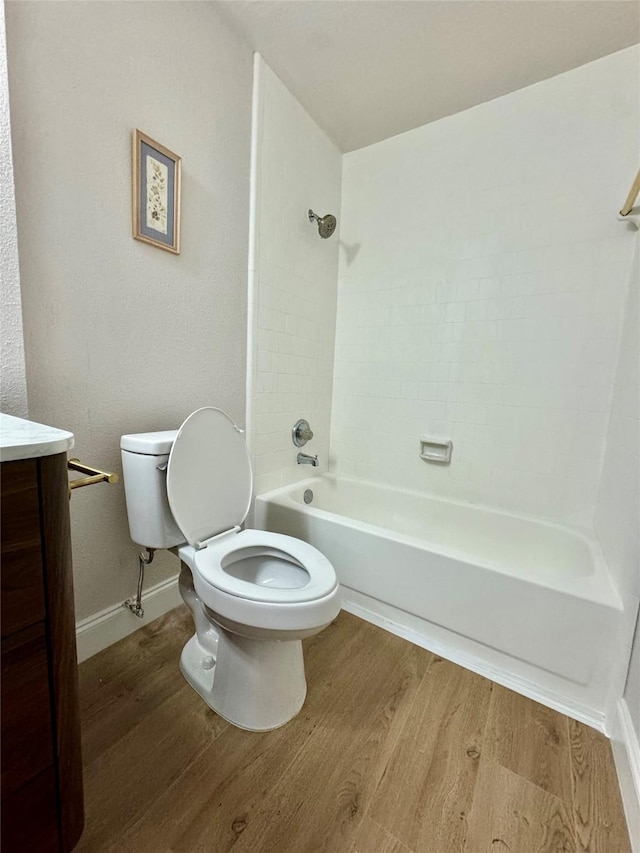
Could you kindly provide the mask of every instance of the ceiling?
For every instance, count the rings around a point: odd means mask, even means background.
[[[262,56],[317,122],[344,152],[360,148],[563,72],[636,43],[640,41],[640,4],[634,0],[215,0],[220,13]]]

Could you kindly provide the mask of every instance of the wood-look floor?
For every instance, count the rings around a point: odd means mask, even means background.
[[[221,720],[186,683],[177,669],[180,650],[192,632],[189,612],[183,606],[80,665],[87,826],[76,851],[130,851],[134,853],[319,853],[578,853],[629,853],[630,848],[608,739],[591,729],[533,702],[344,612],[321,634],[304,643],[309,695],[299,716],[285,726],[268,734],[242,731]]]

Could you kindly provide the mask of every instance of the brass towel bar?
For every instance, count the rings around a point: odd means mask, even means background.
[[[635,201],[640,193],[640,169],[630,190],[624,205],[620,211],[620,216],[626,216],[635,213],[640,213],[640,208],[634,208]]]
[[[80,462],[77,458],[68,459],[67,468],[89,476],[78,478],[69,482],[69,489],[71,490],[94,484],[100,482],[116,483],[120,480],[118,474],[111,472],[106,472]]]

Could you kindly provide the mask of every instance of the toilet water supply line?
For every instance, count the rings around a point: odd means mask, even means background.
[[[143,551],[138,555],[139,563],[139,574],[136,599],[128,599],[124,602],[123,606],[131,611],[136,617],[143,618],[144,614],[144,610],[142,606],[142,591],[144,579],[144,566],[152,563],[155,555],[155,549],[148,548],[146,556]]]

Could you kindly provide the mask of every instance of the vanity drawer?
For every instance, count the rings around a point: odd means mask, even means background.
[[[1,780],[2,800],[10,796],[54,762],[51,734],[51,705],[46,638],[44,623],[39,623],[2,640],[2,659],[1,674],[2,680],[1,703],[2,734],[1,757]],[[8,811],[3,801],[3,820]]]
[[[45,612],[39,494],[37,478],[36,460],[22,460],[2,467],[0,504],[2,537],[0,547],[1,572],[0,579],[1,632],[4,637],[45,619]]]
[[[60,853],[56,800],[56,777],[53,765],[44,770],[27,784],[3,802],[1,833],[1,848],[4,853],[25,853],[29,851],[40,853]]]
[[[1,662],[1,832],[3,853],[69,853],[77,843],[83,828],[82,770],[69,512],[69,493],[66,452],[1,462],[1,521],[2,525],[0,587],[2,629]]]

